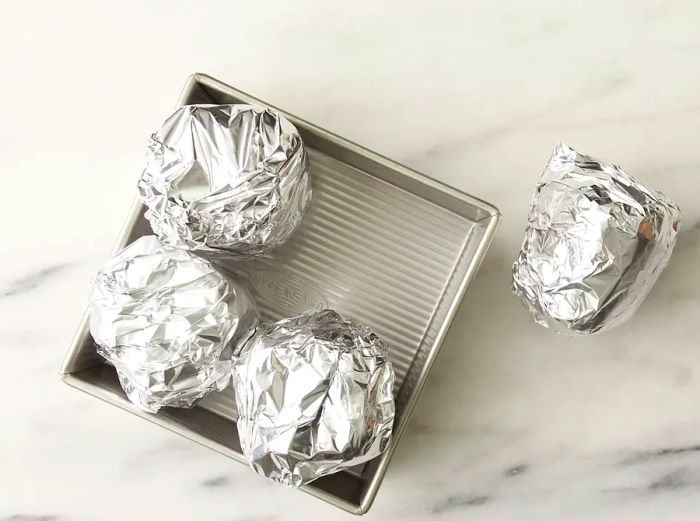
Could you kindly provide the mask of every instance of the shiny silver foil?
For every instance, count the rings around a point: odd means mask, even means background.
[[[130,400],[143,411],[154,412],[164,406],[189,407],[212,390],[223,390],[230,382],[231,350],[249,338],[257,323],[259,313],[248,291],[214,269],[209,262],[186,251],[162,246],[155,236],[144,236],[132,243],[106,263],[98,272],[90,296],[90,330],[100,354],[115,366],[122,386]]]
[[[247,105],[191,105],[182,107],[169,117],[151,137],[148,146],[146,166],[138,185],[141,196],[148,208],[146,215],[154,231],[164,244],[225,258],[244,258],[262,254],[285,242],[297,227],[311,198],[311,186],[308,157],[298,131],[286,118],[273,110]]]
[[[567,145],[561,144],[555,150],[538,183],[530,209],[526,233],[520,254],[513,267],[513,289],[533,315],[537,323],[567,334],[589,334],[618,325],[630,317],[639,306],[670,259],[680,222],[680,209],[663,194],[646,188],[620,168],[578,153]]]
[[[245,347],[233,364],[233,380],[239,414],[237,425],[243,452],[253,469],[261,475],[288,486],[300,486],[322,476],[368,461],[383,452],[390,439],[394,416],[394,403],[392,393],[394,373],[383,343],[370,329],[343,319],[334,311],[324,310],[264,326]]]

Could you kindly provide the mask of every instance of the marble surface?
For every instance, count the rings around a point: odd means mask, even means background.
[[[91,276],[108,255],[134,195],[147,134],[171,108],[189,72],[208,73],[379,152],[496,204],[505,215],[496,239],[463,304],[368,519],[615,520],[697,519],[700,503],[700,275],[700,174],[700,4],[696,2],[549,1],[499,2],[463,2],[251,3],[12,3],[2,15],[0,159],[3,187],[0,289],[0,352],[2,359],[0,427],[0,521],[163,519],[173,520],[346,519],[350,516],[300,492],[273,487],[233,462],[60,383],[57,372],[82,313]],[[510,292],[509,271],[521,240],[532,186],[557,141],[622,164],[640,180],[669,194],[681,207],[685,216],[673,261],[635,317],[625,325],[592,339],[568,339],[536,326]]]

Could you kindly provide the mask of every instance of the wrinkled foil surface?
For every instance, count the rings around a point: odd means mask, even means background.
[[[210,263],[186,251],[162,246],[155,236],[145,236],[133,242],[104,265],[97,274],[90,296],[90,329],[99,353],[116,367],[122,387],[130,400],[143,411],[154,412],[164,406],[189,407],[212,390],[223,390],[230,382],[231,350],[249,338],[258,320],[257,308],[248,291],[214,269]]]
[[[317,478],[370,460],[384,451],[390,439],[394,416],[394,403],[392,393],[394,373],[383,343],[369,328],[343,319],[332,310],[322,311],[284,320],[263,327],[245,347],[233,364],[233,380],[239,414],[237,425],[244,454],[256,472],[281,484],[298,487]]]
[[[141,196],[148,208],[146,215],[154,231],[164,244],[225,258],[244,258],[262,254],[286,241],[297,227],[311,198],[311,186],[308,157],[298,131],[286,118],[272,110],[246,105],[191,105],[178,108],[151,137],[148,145],[146,166],[138,185]]]
[[[522,300],[539,324],[567,334],[589,334],[618,325],[630,317],[639,306],[670,259],[680,222],[680,209],[663,194],[646,188],[620,168],[578,153],[566,145],[560,144],[549,161],[536,188],[529,214],[525,238],[519,255],[513,267],[513,290]]]

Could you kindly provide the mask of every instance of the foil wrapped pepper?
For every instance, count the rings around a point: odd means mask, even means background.
[[[146,166],[138,185],[141,196],[148,208],[146,215],[154,232],[164,244],[223,258],[245,258],[262,254],[284,243],[296,229],[311,198],[311,185],[308,156],[298,131],[284,116],[272,110],[246,105],[189,105],[177,109],[151,137],[148,145]]]
[[[662,193],[648,189],[619,167],[581,154],[561,143],[555,150],[538,183],[530,209],[526,234],[520,253],[513,267],[513,290],[522,300],[539,324],[567,334],[589,334],[618,325],[630,317],[642,302],[669,261],[675,243],[680,221],[680,209]]]
[[[233,380],[239,415],[237,426],[244,455],[257,473],[284,485],[297,487],[323,476],[370,460],[384,451],[390,439],[394,416],[394,404],[392,392],[394,373],[383,343],[369,328],[343,319],[334,311],[324,310],[263,326],[235,359],[233,365]]]
[[[212,390],[222,390],[230,383],[231,351],[250,337],[259,319],[256,305],[247,290],[213,268],[209,262],[186,251],[162,246],[155,236],[144,236],[129,245],[105,264],[98,272],[90,294],[90,329],[99,354],[115,366],[122,386],[130,400],[142,410],[153,413],[163,406],[189,407]]]

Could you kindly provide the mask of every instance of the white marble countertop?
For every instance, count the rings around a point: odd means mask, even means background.
[[[242,466],[60,383],[58,369],[84,308],[90,277],[108,255],[133,198],[148,133],[172,107],[189,72],[206,72],[319,125],[497,205],[505,216],[494,243],[466,297],[387,476],[369,519],[691,520],[700,512],[700,204],[700,6],[699,2],[548,1],[502,3],[483,0],[453,4],[411,1],[379,6],[374,3],[222,3],[205,6],[198,2],[136,3],[13,3],[2,16],[0,155],[3,189],[0,289],[0,353],[2,362],[0,428],[0,520],[151,520],[348,519],[348,515],[305,494],[268,485]],[[682,229],[672,262],[636,316],[623,326],[591,339],[565,339],[535,325],[510,291],[510,268],[522,237],[531,190],[554,145],[560,140],[623,165],[640,180],[669,194],[684,210]]]

